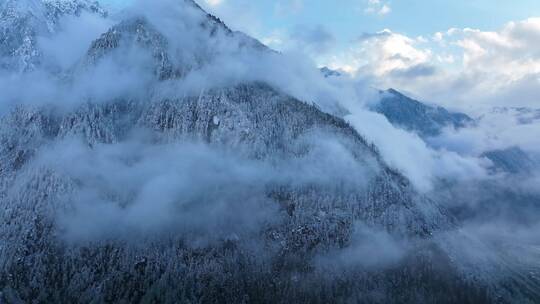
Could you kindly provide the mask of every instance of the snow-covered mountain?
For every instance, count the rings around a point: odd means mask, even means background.
[[[368,105],[369,109],[385,116],[389,122],[398,127],[417,134],[424,139],[435,136],[440,135],[444,129],[450,127],[456,129],[474,125],[474,119],[463,113],[449,111],[441,106],[429,105],[409,97],[402,93],[394,89],[378,91],[380,99]],[[340,77],[344,76],[340,72],[324,67],[319,70],[325,78],[332,77]]]
[[[5,0],[0,3],[0,67],[23,71],[32,70],[39,64],[42,54],[36,39],[38,35],[46,36],[51,34],[58,30],[58,23],[61,18],[68,15],[77,16],[85,12],[100,15],[105,17],[106,13],[97,2],[88,0],[74,0],[70,1],[60,0],[49,0],[45,1],[37,0]]]
[[[262,59],[277,55],[254,39],[232,30],[191,1],[164,1],[167,10],[154,11],[154,2],[121,16],[110,29],[95,38],[85,55],[67,70],[50,77],[58,77],[58,101],[13,100],[13,105],[0,119],[0,298],[4,302],[98,303],[121,302],[165,303],[186,302],[208,303],[293,302],[480,302],[498,299],[535,300],[537,290],[513,288],[519,283],[507,268],[469,269],[455,259],[459,250],[447,243],[445,235],[456,230],[458,224],[445,208],[416,191],[407,178],[387,164],[374,146],[345,121],[264,82],[244,77],[232,84],[221,79],[242,68],[230,69],[218,78],[214,73],[248,56]],[[86,1],[9,1],[2,4],[2,39],[0,43],[4,72],[14,74],[40,70],[40,52],[34,40],[41,35],[54,35],[60,16],[76,16],[84,10],[108,18],[97,3]],[[441,118],[422,123],[431,126],[447,122]],[[465,117],[451,116],[450,122],[466,122]],[[430,112],[418,105],[415,111],[425,116]],[[534,278],[519,278],[530,285]],[[99,84],[99,95],[90,93]]]
[[[536,161],[530,156],[518,147],[512,147],[506,149],[490,151],[483,153],[483,155],[492,161],[495,168],[502,171],[515,174],[522,173],[532,173],[536,169],[538,165]]]
[[[451,127],[458,129],[474,123],[473,119],[462,113],[451,112],[440,106],[430,106],[410,98],[399,92],[393,89],[381,92],[381,101],[373,105],[372,109],[377,112],[382,114],[393,124],[417,133],[423,137],[435,136],[440,134],[444,128]]]
[[[332,77],[337,77],[341,76],[341,73],[337,71],[330,69],[327,67],[322,67],[321,69],[320,67],[320,72],[323,74],[325,78]]]
[[[395,126],[416,133],[428,143],[430,142],[430,138],[438,136],[443,132],[445,128],[452,128],[458,130],[469,127],[474,128],[482,117],[474,119],[463,113],[449,111],[443,107],[437,106],[431,106],[411,98],[393,89],[381,92],[381,100],[371,106],[371,109],[383,115]],[[528,174],[534,171],[538,166],[538,164],[534,157],[528,154],[519,147],[515,146],[511,148],[491,150],[482,153],[479,157],[484,157],[488,159],[492,162],[492,170],[514,174]],[[500,108],[493,111],[502,112],[514,111],[518,122],[524,124],[530,123],[535,120],[536,111],[528,109],[504,109]]]

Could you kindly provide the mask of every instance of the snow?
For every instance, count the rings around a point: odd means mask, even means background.
[[[213,123],[215,126],[219,126],[220,122],[220,120],[218,116],[214,116],[212,119]]]
[[[179,48],[171,54],[171,37],[145,18],[124,20],[94,40],[82,63],[65,74],[68,81],[114,55],[114,49],[124,44],[150,50],[151,64],[157,79],[141,96],[117,96],[103,100],[80,100],[60,110],[51,104],[19,104],[0,119],[0,301],[15,302],[265,302],[280,301],[333,300],[341,296],[341,281],[349,285],[351,300],[386,292],[396,303],[442,287],[430,285],[431,278],[440,279],[437,261],[448,261],[448,253],[430,239],[436,234],[456,228],[454,220],[441,206],[416,192],[405,177],[388,166],[374,147],[343,120],[260,82],[211,87],[199,94],[169,95],[159,85],[172,80],[182,80],[187,72],[211,63],[217,48],[232,44],[260,51],[265,48],[244,34],[231,32],[220,20],[203,12],[203,25],[194,31],[203,55]],[[78,15],[82,10],[107,15],[91,1],[7,1],[0,14],[0,33],[14,38],[0,43],[0,56],[15,60],[1,67],[13,73],[25,73],[40,66],[40,51],[36,44],[37,32],[53,32],[60,15]],[[401,254],[411,256],[402,267],[367,269],[360,265],[340,264],[341,251],[357,241],[358,222],[386,236],[377,242],[381,246],[393,238],[410,242],[412,249]],[[444,271],[455,291],[465,286],[452,262]],[[213,40],[220,30],[227,45]],[[359,262],[364,252],[350,251]]]

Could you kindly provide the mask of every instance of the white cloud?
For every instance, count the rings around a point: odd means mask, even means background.
[[[388,6],[390,5],[384,4],[379,11],[378,14],[383,15],[385,15],[391,12],[391,8]]]
[[[247,0],[204,0],[202,1],[197,1],[205,11],[217,16],[227,24],[231,29],[240,31],[254,37],[261,37],[260,33],[264,32],[258,10],[259,5],[257,1]]]
[[[389,3],[381,1],[382,0],[367,0],[367,6],[364,10],[365,13],[370,14],[376,14],[381,16],[389,14],[391,12],[391,8],[389,4]]]
[[[540,18],[533,18],[518,22],[511,22],[504,26],[502,30],[498,32],[485,32],[473,29],[467,29],[461,30],[461,39],[456,43],[464,49],[463,62],[465,67],[480,72],[486,72],[499,74],[505,76],[505,81],[515,81],[521,79],[525,76],[531,74],[535,74],[540,72],[540,47],[537,42],[540,37]]]
[[[211,6],[218,6],[224,2],[224,0],[205,0],[206,3]]]
[[[383,78],[396,71],[406,71],[412,68],[424,65],[430,63],[433,56],[431,50],[427,49],[419,48],[418,45],[424,42],[420,39],[413,39],[403,35],[395,33],[387,29],[374,34],[365,34],[360,37],[358,42],[345,53],[340,56],[336,56],[334,61],[328,65],[348,71],[360,72],[366,74],[372,75],[378,78]]]
[[[468,28],[460,29],[452,28],[447,31],[434,33],[429,42],[387,30],[374,34],[366,34],[347,51],[331,59],[327,64],[334,67],[373,78],[374,86],[384,87],[393,87],[414,93],[424,99],[467,110],[475,110],[481,107],[502,106],[519,106],[540,107],[540,50],[540,18],[531,18],[526,20],[508,23],[497,31],[484,31]],[[381,0],[372,0],[370,5],[379,5]]]
[[[387,163],[407,176],[419,191],[426,192],[433,190],[433,181],[437,178],[466,180],[485,177],[485,173],[482,163],[473,157],[464,156],[444,150],[433,150],[421,139],[417,135],[395,127],[382,115],[369,111],[365,111],[353,108],[349,108],[353,113],[346,118],[358,131],[377,146],[381,154]]]
[[[540,112],[523,110],[498,108],[484,114],[477,120],[477,124],[473,127],[457,130],[447,129],[442,135],[437,138],[433,138],[431,143],[435,146],[444,146],[457,152],[475,155],[479,155],[484,152],[502,149],[506,149],[518,146],[527,152],[535,154],[540,153],[540,140],[536,134],[540,134]]]
[[[274,49],[281,49],[286,42],[286,40],[285,36],[282,32],[278,31],[273,31],[273,32],[266,36],[261,39],[260,41],[264,44]]]

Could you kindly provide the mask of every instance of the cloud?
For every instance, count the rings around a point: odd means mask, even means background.
[[[475,157],[461,155],[457,153],[443,149],[434,150],[415,134],[396,128],[382,115],[352,106],[347,109],[352,112],[346,118],[354,127],[378,148],[385,161],[391,166],[397,169],[410,179],[416,189],[424,193],[433,190],[434,183],[439,179],[464,180],[481,178],[486,176],[483,162]]]
[[[363,33],[358,37],[358,41],[361,42],[366,41],[372,38],[384,37],[388,37],[392,35],[393,34],[390,30],[386,29],[384,30],[379,32],[373,33]]]
[[[391,8],[389,4],[390,3],[385,2],[382,0],[367,0],[367,6],[364,10],[365,13],[370,14],[374,14],[382,16],[389,14],[391,12]]]
[[[323,25],[319,25],[312,27],[300,26],[299,24],[292,32],[290,36],[290,40],[296,45],[292,46],[302,50],[316,54],[326,53],[333,47],[336,42],[334,35],[327,30]]]
[[[360,222],[355,224],[350,243],[346,248],[339,250],[332,251],[324,255],[317,256],[317,263],[319,267],[326,269],[335,267],[349,269],[359,267],[370,270],[375,269],[384,269],[398,264],[407,255],[412,243],[407,240],[397,238],[387,232],[371,228]]]
[[[148,0],[141,0],[128,10],[130,16],[145,15],[152,26],[158,27],[169,42],[167,50],[176,67],[199,58],[200,65],[190,70],[180,78],[158,82],[154,73],[154,56],[145,47],[138,45],[121,45],[91,66],[79,69],[69,83],[57,79],[45,71],[17,76],[9,75],[6,79],[15,78],[5,83],[6,90],[2,97],[15,101],[62,104],[72,107],[88,101],[105,102],[121,97],[138,100],[192,96],[213,88],[231,87],[237,84],[256,81],[267,83],[285,93],[309,103],[315,103],[324,111],[345,116],[360,133],[379,148],[385,160],[412,180],[414,185],[422,191],[429,191],[435,179],[444,177],[473,176],[482,174],[482,166],[477,161],[449,152],[432,150],[415,135],[395,128],[381,115],[370,113],[361,107],[371,99],[378,99],[376,91],[369,88],[368,83],[356,80],[341,79],[334,81],[326,80],[306,56],[300,53],[287,53],[283,54],[241,47],[242,37],[228,35],[219,31],[206,40],[200,38],[208,35],[198,24],[203,16],[195,11],[184,11],[168,0],[157,4]],[[372,74],[397,78],[428,78],[438,70],[428,64],[432,53],[417,49],[421,42],[386,30],[372,35],[363,35],[357,40],[367,52],[374,56],[365,66]],[[299,26],[293,34],[299,44],[313,52],[320,52],[330,47],[335,38],[321,26],[313,28]],[[51,45],[61,52],[64,40],[52,37],[61,43]]]
[[[373,34],[365,33],[361,35],[355,44],[341,60],[348,65],[352,65],[358,71],[364,74],[371,74],[377,77],[384,77],[396,70],[406,70],[419,65],[424,65],[430,62],[432,55],[431,50],[418,47],[419,42],[404,35],[398,34],[387,29]],[[341,65],[337,61],[334,65]]]
[[[233,235],[248,235],[259,229],[263,224],[280,218],[275,205],[270,203],[264,188],[275,176],[267,165],[243,160],[223,151],[219,153],[203,145],[193,144],[171,145],[149,145],[139,141],[121,143],[114,145],[98,145],[91,149],[78,141],[65,140],[44,151],[36,162],[56,171],[77,183],[76,191],[64,200],[71,200],[72,209],[58,215],[66,239],[81,241],[118,238],[128,240],[138,239],[150,236],[156,237],[170,233],[182,235],[196,246],[206,242],[218,241]],[[78,158],[77,165],[65,166],[61,159],[72,161]]]
[[[59,20],[59,31],[51,36],[43,36],[38,38],[39,47],[43,52],[43,57],[46,61],[45,64],[55,66],[61,69],[66,69],[74,65],[86,52],[90,46],[92,41],[112,26],[111,20],[94,14],[84,13],[79,16],[68,16],[64,17]],[[68,48],[62,47],[68,45],[72,46]]]
[[[380,15],[385,15],[390,13],[391,11],[391,9],[388,4],[384,4],[381,8],[378,13]]]
[[[283,53],[303,53],[303,56],[307,56],[315,61],[331,54],[338,48],[338,41],[335,35],[328,28],[321,24],[313,25],[298,24],[287,30],[276,30],[270,33],[261,39],[264,44]]]
[[[208,5],[213,6],[218,6],[225,2],[225,0],[204,0]]]
[[[485,112],[482,116],[478,118],[476,124],[472,126],[458,130],[446,129],[441,136],[431,139],[430,144],[434,146],[442,146],[462,154],[479,155],[488,151],[505,149],[517,146],[531,153],[540,153],[540,141],[536,136],[540,130],[540,119],[534,116],[534,112],[529,112],[513,108],[501,108]]]
[[[432,35],[430,40],[410,37],[387,30],[376,33],[365,33],[346,51],[329,61],[328,65],[337,68],[341,68],[366,77],[372,77],[373,85],[380,87],[394,87],[413,93],[421,98],[453,108],[460,108],[464,111],[479,111],[483,108],[495,106],[524,106],[537,107],[540,90],[540,50],[536,42],[540,34],[540,18],[531,18],[521,21],[509,22],[497,31],[485,31],[468,28],[452,28],[444,32],[437,32]]]
[[[404,230],[424,228],[422,220],[397,228],[389,223],[402,222],[401,205],[386,206],[385,198],[397,199],[417,197],[405,190],[386,191],[386,187],[402,187],[396,184],[383,184],[370,195],[378,196],[374,207],[367,205],[355,193],[366,193],[365,188],[380,168],[375,160],[358,161],[356,148],[353,152],[337,136],[317,132],[303,136],[285,144],[294,156],[286,158],[270,150],[271,159],[245,156],[242,150],[199,142],[163,143],[136,127],[133,133],[123,129],[129,122],[119,119],[125,138],[113,144],[84,143],[67,135],[47,142],[28,166],[16,173],[16,187],[33,178],[32,174],[53,171],[66,181],[66,187],[49,186],[45,180],[46,190],[38,202],[47,205],[44,196],[71,208],[55,210],[59,235],[68,241],[98,244],[105,240],[121,240],[117,244],[134,243],[147,245],[163,236],[183,239],[186,247],[214,245],[225,240],[262,240],[267,228],[288,217],[268,192],[277,187],[307,188],[310,194],[299,201],[310,208],[329,207],[333,218],[326,223],[306,214],[291,219],[291,226],[279,226],[287,234],[297,230],[300,238],[318,238],[338,239],[328,229],[334,222],[346,240],[348,246],[319,257],[320,264],[336,262],[346,268],[358,265],[368,269],[378,269],[397,264],[406,256],[410,243],[386,231],[373,228],[359,222],[353,227],[348,227],[357,215],[348,212],[382,212],[381,220],[390,229]],[[193,58],[202,59],[183,76],[158,82],[153,71],[156,57],[146,48],[139,45],[118,47],[90,66],[79,66],[92,35],[98,36],[106,27],[99,21],[88,19],[88,31],[67,19],[57,36],[42,37],[41,46],[49,56],[45,68],[21,75],[3,71],[0,75],[0,104],[47,103],[77,107],[90,102],[110,102],[120,98],[129,111],[132,105],[141,106],[141,112],[154,100],[181,100],[186,96],[201,96],[207,90],[260,81],[271,85],[278,91],[317,105],[323,110],[343,117],[370,142],[375,144],[385,162],[405,175],[422,194],[432,194],[440,181],[457,183],[456,191],[474,198],[473,194],[487,195],[482,191],[465,193],[463,184],[489,179],[477,154],[484,149],[511,143],[538,149],[537,129],[519,119],[504,121],[499,117],[482,119],[477,127],[459,131],[448,131],[438,138],[440,145],[428,145],[416,135],[394,127],[383,116],[366,110],[364,105],[381,95],[360,78],[336,77],[325,79],[310,60],[301,54],[279,54],[271,51],[242,47],[245,37],[214,31],[209,39],[199,23],[204,15],[178,9],[173,0],[159,2],[144,0],[127,14],[142,14],[170,40],[164,49],[176,63],[190,63]],[[350,64],[363,69],[370,82],[373,78],[404,82],[439,77],[441,72],[433,62],[438,58],[425,44],[425,39],[412,38],[386,30],[378,33],[362,35],[356,42],[355,55],[367,55]],[[509,48],[505,40],[491,34],[483,35],[465,29],[461,34],[477,38],[468,43],[463,37],[455,45],[467,51],[470,66],[489,55],[484,40],[502,49]],[[314,28],[298,28],[292,35],[297,43],[313,52],[327,51],[335,38],[320,25]],[[315,191],[328,188],[354,204],[343,211],[332,199]],[[101,128],[94,129],[93,118],[102,116],[103,111],[82,112],[91,126],[80,133],[100,133]],[[415,201],[410,211],[431,222],[430,212],[436,212]],[[514,190],[526,192],[536,188],[538,176]],[[302,216],[321,230],[303,233]],[[531,39],[528,25],[514,35],[520,39]],[[288,246],[295,240],[286,240],[278,259],[287,255]],[[55,69],[77,73],[71,77],[55,74]],[[127,109],[114,104],[110,114],[115,115]],[[66,192],[57,199],[51,195],[57,187]],[[244,251],[258,263],[261,256]],[[529,230],[522,232],[522,239],[530,240]],[[227,102],[225,95],[215,95],[219,102]],[[446,35],[459,35],[459,30],[440,36],[442,42]],[[22,187],[8,190],[16,196]],[[63,111],[59,111],[53,119],[62,119]],[[509,132],[510,126],[522,126]],[[239,127],[238,120],[229,127]],[[330,205],[320,206],[326,199]],[[7,136],[14,136],[7,127]],[[175,243],[174,253],[181,245]],[[10,235],[17,240],[18,232]],[[115,128],[106,123],[103,128]]]
[[[433,66],[428,64],[419,64],[406,68],[402,69],[398,69],[392,70],[392,77],[403,78],[411,78],[418,79],[416,78],[426,77],[434,75],[437,71],[436,72],[436,67]]]
[[[224,21],[227,26],[234,30],[241,31],[254,37],[260,37],[260,34],[264,32],[263,23],[260,17],[259,6],[257,2],[249,0],[213,0],[209,2],[205,1],[197,1],[205,11],[215,16],[219,16],[220,19]]]
[[[63,179],[67,189],[71,189],[57,198],[71,208],[58,210],[56,215],[63,237],[69,241],[80,242],[118,239],[130,241],[173,235],[181,237],[194,246],[217,242],[232,236],[258,239],[262,228],[280,221],[283,215],[279,210],[279,205],[270,196],[271,190],[286,186],[295,188],[311,187],[357,191],[367,186],[373,172],[363,164],[359,162],[343,143],[324,134],[313,134],[299,138],[297,144],[303,147],[310,146],[309,152],[301,156],[286,158],[274,156],[270,159],[253,159],[241,153],[241,149],[231,150],[198,142],[183,141],[177,144],[156,143],[147,133],[137,129],[129,135],[127,140],[113,144],[95,144],[91,147],[79,140],[69,136],[44,147],[24,172],[54,172]],[[18,179],[23,180],[29,176],[22,173]]]

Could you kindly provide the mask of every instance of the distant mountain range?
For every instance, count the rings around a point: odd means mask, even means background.
[[[474,127],[476,120],[465,114],[457,112],[451,112],[440,106],[430,106],[408,97],[401,93],[393,89],[388,90],[381,92],[381,100],[372,107],[373,110],[384,115],[392,124],[396,126],[418,134],[421,137],[425,139],[440,135],[445,128],[452,128],[456,130],[468,127]],[[537,161],[520,148],[515,146],[505,149],[484,152],[481,156],[487,158],[493,162],[493,170],[496,170],[513,174],[525,173],[531,173],[534,168],[538,167]],[[538,111],[522,108],[516,111],[520,115],[518,119],[523,123],[527,123],[537,115]],[[510,111],[510,109],[499,109],[495,111]]]
[[[525,173],[532,173],[534,169],[538,167],[538,162],[533,158],[518,147],[512,147],[507,149],[499,150],[489,151],[482,154],[482,156],[486,157],[492,161],[495,169],[514,174]]]
[[[379,91],[380,96],[380,100],[370,106],[370,110],[374,111],[383,115],[395,126],[417,134],[427,142],[429,138],[439,136],[445,128],[452,128],[456,130],[469,127],[474,127],[478,121],[463,113],[452,112],[440,106],[429,105],[409,97],[402,93],[394,89],[389,89],[384,91]],[[538,161],[518,147],[511,147],[506,149],[490,151],[485,152],[480,156],[488,158],[493,164],[492,170],[514,174],[527,174],[539,166]],[[540,110],[524,108],[499,108],[494,108],[494,112],[503,113],[513,113],[520,123],[525,124],[530,123],[536,120],[540,119]],[[325,77],[338,77],[342,74],[326,67],[320,69]]]
[[[416,133],[424,138],[440,135],[444,128],[450,127],[458,129],[474,125],[474,120],[465,114],[456,112],[451,112],[444,108],[439,106],[431,106],[410,98],[399,92],[393,89],[381,92],[381,100],[372,106],[372,110],[382,114],[393,124],[400,127]]]

